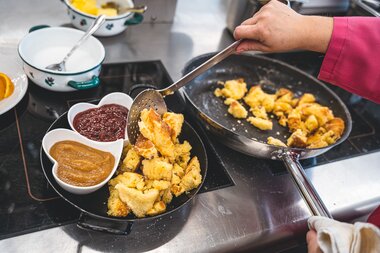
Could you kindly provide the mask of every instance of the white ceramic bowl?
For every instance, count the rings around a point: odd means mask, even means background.
[[[143,20],[143,15],[138,13],[134,13],[126,12],[124,14],[112,17],[106,17],[104,24],[93,34],[96,36],[111,36],[119,34],[126,30],[128,26],[140,24]],[[64,2],[67,7],[67,13],[73,26],[81,30],[87,30],[96,18],[96,16],[89,14],[83,12],[75,8],[71,4],[71,0],[64,0]],[[113,0],[113,2],[117,3],[121,6],[128,7],[134,7],[134,4],[132,0]],[[108,1],[103,0],[99,0],[99,3]]]
[[[45,69],[48,65],[62,61],[65,56],[70,50],[85,33],[74,28],[56,27],[46,27],[48,28],[39,29],[31,32],[24,37],[19,44],[18,49],[19,55],[23,61],[23,69],[27,76],[36,84],[46,89],[54,91],[64,92],[87,89],[95,87],[99,85],[99,74],[101,69],[101,65],[105,57],[105,49],[99,40],[92,36],[72,54],[66,63],[66,67],[67,71],[63,72]]]
[[[94,108],[98,108],[103,105],[108,104],[117,104],[125,107],[129,110],[130,110],[133,100],[130,96],[124,93],[119,92],[115,92],[107,95],[102,98],[97,105],[96,105],[89,103],[82,102],[74,105],[70,108],[67,115],[69,124],[71,128],[75,131],[76,131],[73,124],[74,119],[77,114],[86,110]],[[125,133],[124,142],[126,143],[128,142],[127,127],[127,125],[125,129]]]
[[[53,163],[52,174],[58,184],[64,189],[69,192],[76,194],[87,194],[95,191],[99,189],[107,183],[111,178],[115,172],[117,168],[121,155],[123,147],[123,140],[119,140],[112,142],[98,142],[90,140],[82,136],[78,133],[68,129],[54,129],[45,135],[42,141],[42,146],[44,151],[49,158]],[[115,159],[115,163],[113,168],[111,172],[107,178],[100,183],[96,185],[83,187],[71,185],[62,181],[57,175],[58,164],[56,160],[52,158],[49,152],[52,146],[56,143],[65,140],[75,141],[91,147],[102,151],[109,152],[113,155]]]

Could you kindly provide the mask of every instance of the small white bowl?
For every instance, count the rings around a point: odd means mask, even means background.
[[[91,35],[70,57],[66,63],[66,67],[67,71],[63,72],[46,69],[46,66],[55,63],[61,62],[66,55],[84,34],[84,32],[73,28],[59,27],[42,27],[27,34],[20,42],[18,48],[19,57],[23,60],[23,70],[30,80],[43,88],[54,91],[65,92],[87,89],[95,87],[99,85],[99,76],[102,63],[105,57],[105,50],[101,42]]]
[[[143,20],[143,14],[127,12],[113,17],[106,17],[104,24],[93,34],[96,36],[103,36],[103,37],[116,35],[121,33],[126,30],[128,26],[140,24]],[[71,4],[71,0],[65,0],[63,1],[67,8],[67,13],[73,26],[81,30],[87,30],[96,18],[96,16],[83,12],[75,8]],[[134,7],[134,4],[132,0],[114,0],[114,2],[124,7]],[[103,2],[108,2],[106,1],[100,1]]]
[[[77,114],[86,110],[94,108],[98,108],[103,105],[108,104],[117,104],[126,107],[129,111],[134,100],[130,97],[130,96],[124,93],[119,92],[115,92],[107,95],[102,98],[97,105],[96,105],[89,103],[82,102],[74,105],[70,108],[67,115],[69,124],[72,130],[76,131],[73,124],[74,119]],[[124,142],[128,142],[127,128],[126,124]]]
[[[88,194],[95,191],[99,189],[107,183],[111,178],[115,172],[117,168],[121,155],[123,147],[123,140],[119,140],[112,142],[98,142],[90,140],[82,136],[78,133],[68,129],[55,129],[47,133],[44,137],[42,141],[42,146],[44,151],[48,157],[53,163],[52,174],[58,184],[64,189],[69,192],[76,194]],[[113,155],[115,159],[115,163],[113,168],[111,172],[107,178],[100,183],[92,186],[86,186],[84,187],[71,185],[62,181],[57,175],[58,163],[54,158],[52,158],[49,152],[52,146],[56,143],[60,141],[66,141],[64,140],[75,141],[91,147],[102,151],[109,152]]]

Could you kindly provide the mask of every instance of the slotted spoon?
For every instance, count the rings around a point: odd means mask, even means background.
[[[241,40],[238,40],[199,66],[168,87],[164,89],[158,90],[151,89],[147,89],[138,94],[134,100],[131,106],[130,110],[128,114],[127,124],[127,133],[129,140],[130,144],[135,144],[137,138],[139,134],[138,122],[140,118],[140,114],[143,109],[148,109],[152,108],[160,115],[164,114],[167,110],[166,104],[163,98],[174,93],[177,90],[184,86],[190,81],[202,73],[218,63],[224,59],[231,54],[235,52],[237,47],[241,42]]]

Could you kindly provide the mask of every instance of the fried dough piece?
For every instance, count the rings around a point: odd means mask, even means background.
[[[314,96],[315,95],[313,95],[309,93],[304,93],[306,94],[303,94],[299,100],[298,105],[300,105],[306,103],[314,103],[316,100]]]
[[[282,112],[286,115],[290,114],[290,113],[293,109],[293,107],[288,103],[279,101],[275,101],[273,109],[273,113],[277,116],[279,116],[279,113]]]
[[[299,98],[294,98],[290,101],[292,102],[290,103],[293,108],[295,108],[299,103]]]
[[[340,138],[343,133],[344,129],[345,129],[345,125],[344,121],[340,118],[338,117],[334,117],[336,118],[329,120],[330,121],[326,122],[325,127],[327,131],[333,131],[335,135],[339,138]]]
[[[287,93],[282,96],[278,98],[277,98],[276,102],[280,102],[289,104],[290,105],[292,104],[293,94],[292,92],[289,92]]]
[[[128,152],[133,146],[129,143],[128,144],[124,146],[122,151],[121,158],[122,159],[124,159],[126,156]]]
[[[192,148],[188,141],[184,141],[184,143],[183,144],[179,144],[179,143],[175,145],[175,162],[180,166],[184,169],[187,165],[190,159],[190,152]]]
[[[181,181],[182,186],[184,187],[185,191],[189,191],[199,186],[202,180],[200,164],[198,159],[195,155],[190,161],[185,171],[185,175],[183,177]]]
[[[157,201],[159,202],[155,202],[152,208],[153,209],[148,210],[146,214],[150,216],[152,216],[162,213],[166,211],[166,205],[164,201]]]
[[[275,94],[277,98],[279,98],[289,93],[293,94],[289,89],[283,88],[281,88],[277,90]]]
[[[162,180],[146,180],[145,183],[145,189],[152,189],[152,188],[156,189],[160,191],[166,190],[166,189],[170,188],[171,184],[171,182],[170,181]]]
[[[227,80],[224,84],[224,88],[221,89],[217,88],[214,93],[217,97],[223,96],[223,97],[227,98],[231,98],[237,100],[238,100],[244,97],[244,96],[247,91],[247,86],[245,82],[244,83],[244,79],[240,78],[240,79],[231,80]]]
[[[270,136],[270,137],[267,138],[267,143],[272,145],[284,147],[287,147],[287,145],[280,140],[276,138]]]
[[[118,192],[114,187],[110,187],[109,192],[110,190],[110,195],[108,199],[107,204],[108,209],[107,214],[111,216],[120,217],[126,217],[129,213],[129,209],[128,205],[123,202],[119,197],[119,193]]]
[[[319,125],[322,126],[328,121],[333,119],[335,117],[334,116],[331,110],[327,107],[322,106],[318,104],[314,103],[315,104],[301,104],[307,106],[302,107],[301,112],[302,116],[306,118],[311,115],[313,115],[317,118],[318,122]]]
[[[267,113],[272,112],[272,111],[274,107],[276,96],[276,95],[267,94],[265,93],[261,102],[262,105],[265,109]]]
[[[143,173],[148,179],[157,180],[162,180],[171,181],[173,165],[164,158],[162,157],[157,157],[150,160],[143,160],[142,163],[142,169]]]
[[[171,130],[168,124],[162,120],[159,114],[158,114],[151,108],[150,110],[144,109],[141,113],[141,119],[138,123],[141,134],[146,138],[153,142],[153,143],[162,156],[168,157],[171,161],[174,160],[174,144],[171,137]]]
[[[128,187],[136,188],[137,189],[141,190],[145,188],[145,184],[144,177],[141,175],[137,173],[131,172],[123,172],[125,173],[121,174],[114,178],[110,180],[108,184],[109,184],[110,187],[114,187],[118,184],[120,183]]]
[[[161,200],[166,204],[170,203],[172,201],[173,195],[171,191],[171,188],[169,188],[165,190],[162,193]]]
[[[169,126],[171,130],[171,137],[174,142],[181,132],[182,126],[184,122],[184,118],[183,114],[179,114],[171,112],[165,112],[163,116],[163,121],[167,123]]]
[[[263,107],[265,106],[256,106],[258,107],[254,107],[250,109],[250,110],[255,117],[268,120],[268,116],[265,108]]]
[[[234,118],[238,118],[238,119],[242,118],[246,118],[248,114],[247,110],[237,101],[235,100],[231,101],[231,99],[226,99],[227,103],[229,104],[228,113],[230,113]]]
[[[122,184],[117,184],[115,187],[119,194],[120,199],[129,207],[136,216],[141,218],[146,216],[147,212],[153,208],[155,202],[159,195],[159,191],[156,189],[150,189],[143,192],[134,188],[128,187]]]
[[[278,122],[281,126],[286,127],[288,123],[288,119],[286,118],[285,114],[283,114],[279,116],[278,121]]]
[[[308,145],[307,148],[320,148],[328,146],[330,144],[325,140],[333,133],[330,129],[329,133],[325,128],[321,127],[319,127],[315,133],[309,136],[307,142]]]
[[[138,155],[143,157],[147,159],[151,159],[158,156],[158,152],[152,141],[151,141],[140,134],[137,139],[134,148],[135,150]]]
[[[328,146],[328,143],[322,140],[317,140],[319,141],[314,142],[307,146],[307,148],[322,148]]]
[[[317,118],[313,115],[310,115],[306,120],[304,126],[305,124],[306,129],[310,132],[312,132],[318,128],[319,126]]]
[[[179,184],[173,184],[172,182],[171,192],[176,196],[178,196],[185,192],[187,192],[198,187],[202,181],[202,178],[200,164],[198,159],[195,155],[191,160],[185,170],[185,173],[181,180]]]
[[[325,128],[321,127],[319,127],[314,133],[308,136],[307,144],[310,145],[313,143],[315,143],[321,139],[323,135],[323,134],[327,132]]]
[[[135,148],[131,148],[127,153],[125,158],[124,158],[118,171],[118,173],[127,172],[133,172],[138,168],[141,159],[139,154],[136,152]]]
[[[264,96],[264,91],[262,90],[260,85],[255,85],[257,86],[252,86],[249,90],[247,94],[243,99],[246,104],[251,107],[253,107],[260,106]]]
[[[292,110],[290,114],[288,116],[287,120],[287,124],[289,128],[290,131],[293,132],[297,130],[298,129],[302,129],[304,128],[303,123],[301,119],[301,114],[300,112],[296,110]]]
[[[269,120],[267,120],[255,117],[248,117],[247,121],[256,127],[262,130],[271,130],[273,127],[273,123]]]
[[[221,89],[220,88],[216,88],[214,92],[214,95],[217,97],[222,97],[223,95],[223,93]]]
[[[307,137],[305,133],[301,129],[297,129],[296,131],[292,133],[292,135],[288,138],[287,142],[287,146],[292,147],[296,147],[303,148],[307,146]]]

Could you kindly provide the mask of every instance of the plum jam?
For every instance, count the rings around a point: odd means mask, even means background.
[[[118,139],[123,139],[125,136],[125,132],[127,121],[128,109],[123,106],[115,104],[107,104],[97,108],[89,109],[79,113],[75,116],[73,121],[73,125],[76,131],[82,135],[92,140],[104,142],[114,141]]]

